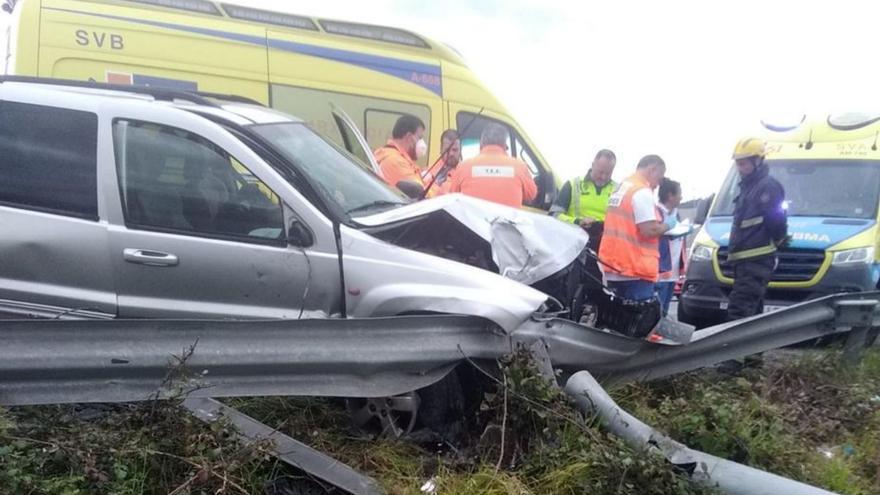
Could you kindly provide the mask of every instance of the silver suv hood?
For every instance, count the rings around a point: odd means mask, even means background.
[[[500,274],[509,279],[529,285],[539,281],[565,268],[577,258],[587,244],[588,236],[582,229],[562,222],[547,215],[512,208],[459,194],[450,194],[410,204],[377,214],[355,218],[354,221],[374,232],[391,230],[403,225],[410,229],[421,224],[431,230],[443,229],[443,233],[434,244],[443,243],[452,236],[465,235],[459,229],[467,229],[487,243],[491,251],[491,259]],[[431,252],[431,246],[422,245],[423,250],[394,240],[402,237],[377,235],[393,243],[444,257],[443,252]],[[444,221],[443,217],[451,217],[455,222]]]
[[[346,293],[346,304],[349,316],[360,317],[391,316],[413,314],[462,314],[482,317],[495,323],[507,332],[512,332],[535,313],[543,310],[549,301],[552,309],[561,309],[544,293],[491,272],[446,259],[390,244],[361,231],[343,226],[342,231]]]

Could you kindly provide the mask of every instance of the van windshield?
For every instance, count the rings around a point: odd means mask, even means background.
[[[254,125],[250,128],[271,144],[275,150],[293,163],[302,174],[306,176],[325,201],[341,214],[350,217],[374,213],[408,203],[403,194],[389,186],[372,172],[366,170],[344,151],[303,123],[286,122],[283,123]]]
[[[777,179],[785,190],[787,211],[789,216],[841,217],[846,218],[872,219],[876,216],[880,191],[880,161],[870,160],[768,160],[770,175]],[[734,199],[739,193],[740,178],[734,165],[728,174],[712,213],[715,216],[733,215]]]

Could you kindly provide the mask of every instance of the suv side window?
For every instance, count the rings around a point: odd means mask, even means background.
[[[243,165],[217,146],[201,137],[184,130],[156,124],[121,119],[114,122],[113,133],[117,169],[126,225],[135,228],[196,234],[207,237],[229,238],[253,242],[282,242],[284,235],[282,206],[278,196]]]
[[[4,101],[0,103],[0,203],[12,206],[93,220],[98,220],[97,193],[97,162],[96,158],[98,115],[82,111]]]

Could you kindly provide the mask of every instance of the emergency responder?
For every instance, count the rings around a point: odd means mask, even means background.
[[[517,208],[521,207],[524,201],[533,200],[537,194],[537,187],[526,164],[520,160],[507,155],[508,132],[504,126],[489,123],[483,130],[480,141],[480,154],[459,164],[449,182],[448,192],[457,192]]]
[[[640,160],[635,173],[620,184],[609,200],[609,206],[606,213],[604,234],[600,245],[599,258],[603,266],[608,287],[620,297],[634,301],[649,301],[655,298],[655,286],[659,273],[659,238],[673,227],[663,221],[654,204],[653,190],[659,185],[665,174],[665,163],[658,155],[647,155]]]
[[[392,137],[387,141],[386,145],[374,151],[374,156],[379,166],[385,181],[391,185],[405,191],[415,190],[423,190],[425,186],[422,173],[415,161],[423,157],[427,151],[427,145],[423,138],[425,131],[425,125],[419,118],[411,115],[402,115],[396,122],[392,131]],[[408,184],[398,184],[404,181]]]
[[[602,149],[596,155],[586,175],[575,177],[564,184],[556,200],[550,209],[550,214],[563,221],[578,225],[589,234],[588,248],[594,252],[598,252],[604,226],[605,215],[609,198],[618,185],[611,180],[616,161],[616,155],[610,150]],[[602,272],[596,260],[588,256],[581,269],[580,282],[582,286],[582,292],[572,305],[572,311],[578,311],[585,303],[584,311],[590,314],[594,313],[594,304],[602,297],[603,291]]]
[[[459,133],[454,129],[447,129],[441,135],[441,154],[436,167],[436,174],[435,185],[441,188],[447,183],[452,173],[461,161],[461,143]]]
[[[776,264],[776,251],[787,239],[787,220],[783,205],[785,197],[784,189],[779,182],[769,175],[768,168],[764,161],[765,145],[762,140],[755,138],[745,138],[738,142],[734,150],[733,157],[740,176],[739,194],[734,200],[733,221],[730,234],[728,261],[734,268],[734,283],[729,297],[728,310],[728,320],[735,320],[757,314],[763,310],[763,299]]]
[[[609,198],[618,185],[611,179],[616,162],[616,156],[611,150],[602,149],[596,155],[589,170],[585,176],[572,178],[562,188],[555,202],[550,210],[550,214],[563,221],[581,226],[590,236],[589,247],[597,252],[600,242]]]
[[[660,257],[659,266],[659,279],[656,285],[656,291],[661,304],[662,315],[667,316],[671,300],[673,296],[675,286],[679,279],[680,275],[684,273],[686,248],[684,237],[690,233],[690,229],[673,236],[665,235],[660,239],[659,248]],[[670,225],[679,221],[678,207],[682,198],[681,184],[665,177],[659,186],[658,195],[659,200],[657,207],[664,219],[664,223]],[[669,219],[670,215],[674,219]]]

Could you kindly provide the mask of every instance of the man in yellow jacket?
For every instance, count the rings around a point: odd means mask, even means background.
[[[550,210],[550,214],[563,221],[581,226],[590,236],[589,247],[597,252],[600,243],[608,202],[617,185],[611,178],[616,164],[616,156],[612,150],[602,149],[596,155],[589,170],[585,176],[572,178],[562,188],[556,200]]]
[[[550,214],[562,221],[581,226],[589,235],[588,248],[595,252],[598,252],[604,228],[604,224],[609,198],[618,185],[611,179],[616,163],[616,156],[612,150],[602,149],[595,156],[590,168],[585,176],[577,176],[565,183],[550,210]],[[587,259],[579,277],[583,287],[583,297],[588,301],[597,301],[603,294],[602,273],[599,266],[595,260]],[[572,306],[581,306],[577,302]]]

